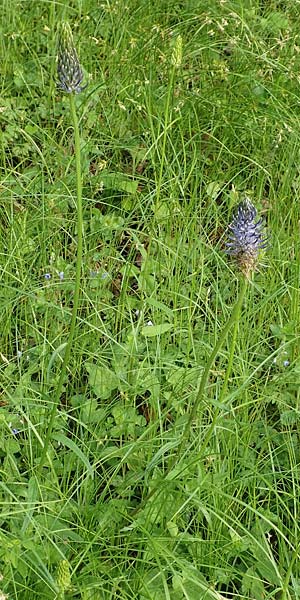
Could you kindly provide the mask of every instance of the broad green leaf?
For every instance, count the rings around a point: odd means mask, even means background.
[[[258,574],[252,566],[246,572],[243,577],[242,584],[242,591],[246,594],[250,593],[252,598],[254,598],[257,600],[263,600],[266,596],[266,591],[260,576]]]
[[[108,399],[110,396],[113,390],[117,389],[119,385],[119,379],[115,373],[106,366],[102,366],[92,363],[86,362],[85,366],[89,374],[89,384],[97,397],[103,399]]]
[[[56,516],[55,517],[47,513],[36,515],[35,519],[37,523],[38,523],[48,531],[57,536],[62,540],[72,541],[82,543],[84,542],[84,538],[81,536],[79,534],[75,524],[66,520],[61,519]]]
[[[216,199],[220,193],[222,186],[220,183],[221,182],[213,181],[207,185],[206,190],[207,195],[213,200],[217,200]]]
[[[150,297],[151,298],[147,298],[146,301],[147,305],[148,305],[161,311],[165,313],[171,320],[173,317],[173,310],[162,302]]]
[[[141,331],[143,336],[149,337],[153,337],[161,335],[166,332],[173,328],[173,324],[169,323],[163,323],[159,325],[148,325],[143,327]]]
[[[143,584],[140,596],[141,600],[149,600],[150,597],[153,600],[166,600],[165,589],[165,577],[163,573],[159,571],[159,569],[154,568],[144,575]]]
[[[39,492],[38,487],[38,483],[36,477],[32,476],[29,480],[28,485],[28,504],[29,508],[26,512],[22,526],[21,531],[22,534],[25,534],[30,523],[31,523],[34,510],[35,504],[37,500]]]
[[[225,600],[225,598],[215,590],[213,588],[199,571],[191,565],[186,567],[182,572],[180,577],[178,573],[173,578],[173,588],[175,592],[183,591],[183,598],[187,598],[190,600]]]
[[[125,175],[121,173],[113,173],[103,172],[97,176],[94,176],[94,180],[98,179],[103,184],[104,188],[113,189],[125,192],[129,194],[133,194],[137,191],[138,185],[138,181],[132,179]]]

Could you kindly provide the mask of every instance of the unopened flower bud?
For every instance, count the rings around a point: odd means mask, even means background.
[[[59,37],[57,73],[58,73],[58,84],[61,89],[67,93],[80,93],[87,85],[82,86],[83,77],[83,73],[73,41],[73,35],[69,24],[65,22],[61,25]]]
[[[175,41],[171,57],[171,63],[175,68],[179,68],[181,66],[182,62],[182,49],[183,45],[182,40],[182,36],[178,35],[175,40]]]

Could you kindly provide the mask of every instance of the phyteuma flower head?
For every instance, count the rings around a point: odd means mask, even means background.
[[[87,85],[82,86],[83,76],[83,72],[78,57],[74,44],[72,32],[70,26],[67,22],[63,22],[60,27],[58,49],[58,62],[57,66],[58,80],[58,84],[61,89],[67,93],[80,93]]]
[[[227,253],[234,256],[241,271],[245,277],[250,278],[251,274],[256,268],[258,260],[259,251],[263,249],[268,245],[267,238],[264,231],[264,224],[262,218],[258,219],[256,210],[248,197],[244,197],[246,198],[238,205],[236,213],[229,227],[229,232],[227,245]]]

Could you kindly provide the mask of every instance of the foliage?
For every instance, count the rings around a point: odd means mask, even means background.
[[[18,600],[71,598],[86,600],[228,600],[234,598],[295,600],[300,596],[299,547],[299,382],[299,282],[299,85],[300,47],[297,4],[274,0],[180,1],[174,0],[47,3],[4,1],[2,12],[0,203],[1,318],[0,481],[0,597]],[[268,252],[254,278],[241,315],[232,370],[225,397],[219,400],[230,352],[230,335],[213,367],[185,450],[176,456],[205,365],[235,302],[239,280],[234,265],[225,254],[225,230],[235,207],[246,194],[273,231]],[[56,29],[61,20],[70,22],[87,86],[75,99],[80,122],[83,181],[84,254],[80,305],[74,342],[45,466],[37,477],[37,470],[60,372],[72,312],[76,253],[75,174],[73,132],[66,99],[56,87]],[[217,409],[219,413],[213,432],[203,444]],[[180,39],[180,60],[173,59]]]

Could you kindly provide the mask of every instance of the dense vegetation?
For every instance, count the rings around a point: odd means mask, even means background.
[[[1,38],[0,316],[1,320],[0,369],[0,599],[165,600],[297,600],[300,596],[299,446],[300,384],[299,333],[300,50],[299,1],[268,0],[70,0],[62,2],[3,0]],[[75,336],[45,463],[39,466],[71,321],[77,244],[74,138],[68,96],[56,88],[57,28],[61,20],[69,20],[88,87],[75,97],[80,126],[83,185],[84,243],[80,303]],[[236,206],[246,194],[267,223],[270,242],[244,298],[234,347],[231,330],[216,358],[187,438],[182,442],[204,369],[234,306],[242,280],[235,264],[224,252],[227,227]],[[223,385],[229,361],[233,361],[225,394]]]

